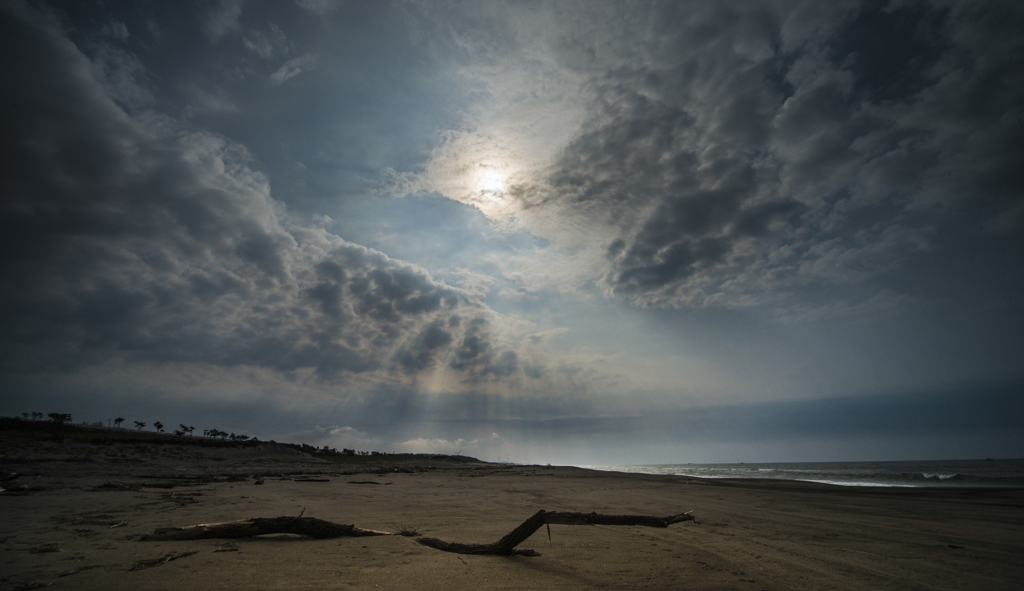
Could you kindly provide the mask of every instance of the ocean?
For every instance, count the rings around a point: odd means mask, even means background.
[[[717,478],[770,479],[793,480],[849,486],[898,487],[957,487],[1024,488],[1024,459],[888,461],[850,462],[770,463],[617,465],[611,466],[582,466],[591,469],[620,472]]]

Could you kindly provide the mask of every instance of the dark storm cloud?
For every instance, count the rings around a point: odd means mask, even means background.
[[[518,370],[518,356],[514,351],[508,350],[496,353],[494,349],[493,336],[489,329],[487,320],[482,317],[476,317],[466,323],[464,335],[449,364],[454,369],[465,371],[478,378],[490,375],[501,377],[510,376]]]
[[[837,28],[829,45],[829,56],[835,65],[848,69],[854,76],[854,87],[870,101],[902,100],[928,87],[932,81],[927,70],[935,65],[949,45],[941,32],[945,21],[950,15],[950,8],[941,6],[932,6],[922,3],[909,3],[893,8],[888,7],[884,1],[865,2],[863,8]]]
[[[407,373],[414,373],[430,367],[433,363],[437,350],[450,344],[453,340],[452,334],[444,329],[442,322],[434,322],[426,327],[419,335],[411,347],[404,347],[396,353],[395,358]]]
[[[1020,76],[1022,41],[1009,31],[1024,22],[1024,14],[1011,3],[991,3],[986,6],[869,2],[841,7],[724,3],[713,6],[672,3],[654,7],[642,17],[622,16],[620,26],[636,44],[622,47],[573,39],[562,48],[564,63],[588,76],[594,97],[590,117],[550,171],[546,184],[514,190],[527,208],[558,204],[562,209],[614,227],[618,236],[608,243],[605,284],[609,293],[642,304],[674,305],[731,304],[757,292],[785,292],[815,284],[856,281],[896,269],[919,254],[944,246],[945,227],[969,219],[1019,234],[1022,226],[1020,195],[1024,193],[1024,127],[1020,123],[1024,77]]]
[[[242,148],[216,135],[184,131],[175,121],[147,112],[128,113],[112,100],[110,88],[51,16],[14,3],[1,12],[3,54],[22,56],[6,64],[2,84],[3,140],[0,167],[4,197],[0,209],[4,365],[24,371],[79,366],[115,357],[266,367],[284,371],[310,367],[323,376],[380,369],[395,360],[408,371],[422,370],[457,337],[456,309],[483,310],[467,294],[434,280],[425,270],[351,243],[290,217],[271,196],[267,180],[249,167],[250,155]]]

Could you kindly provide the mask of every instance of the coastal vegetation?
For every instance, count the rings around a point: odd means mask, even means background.
[[[273,440],[263,441],[254,436],[226,432],[215,428],[202,431],[202,436],[183,438],[185,432],[191,434],[195,427],[182,425],[173,433],[141,430],[149,423],[141,421],[134,421],[137,428],[133,430],[116,427],[107,427],[101,421],[73,424],[71,414],[53,413],[50,420],[42,420],[43,413],[23,413],[22,417],[0,417],[0,455],[12,455],[2,443],[9,443],[10,437],[26,436],[48,445],[55,450],[54,443],[68,442],[97,445],[114,444],[131,444],[142,445],[154,451],[164,446],[192,446],[202,448],[245,448],[271,444],[331,461],[344,461],[349,458],[368,457],[378,458],[389,457],[423,456],[456,458],[460,462],[479,461],[472,457],[457,455],[392,453],[377,451],[362,451],[351,449],[339,449],[328,446],[315,446],[304,443],[280,443]],[[164,426],[157,421],[153,423],[154,428],[160,429]],[[119,424],[125,420],[119,417],[112,422]]]

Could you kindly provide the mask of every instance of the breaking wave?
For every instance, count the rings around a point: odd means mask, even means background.
[[[676,464],[617,466],[584,466],[591,468],[611,471],[684,476],[703,478],[794,480],[848,486],[901,487],[971,487],[994,488],[1024,488],[1024,460],[970,460],[964,461],[870,462],[723,464]]]

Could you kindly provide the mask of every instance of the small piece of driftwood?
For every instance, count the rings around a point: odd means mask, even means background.
[[[189,552],[173,553],[173,552],[161,557],[155,559],[139,561],[134,566],[129,569],[129,571],[135,571],[156,566],[159,566],[175,560],[193,555],[199,553],[196,551],[187,551]]]
[[[543,525],[557,524],[572,525],[602,525],[643,526],[665,528],[672,524],[694,520],[694,516],[689,512],[667,517],[658,517],[638,515],[607,515],[594,513],[562,512],[550,512],[542,510],[529,518],[497,542],[490,544],[469,544],[445,542],[436,538],[422,538],[415,540],[420,544],[443,551],[461,554],[484,555],[506,555],[539,556],[540,554],[532,550],[515,548],[527,539]]]
[[[301,517],[254,518],[237,521],[195,525],[184,527],[156,529],[155,533],[141,536],[143,541],[160,541],[249,537],[267,534],[298,534],[320,539],[343,537],[355,537],[393,535],[389,532],[364,529],[352,525],[340,524],[314,518]]]

